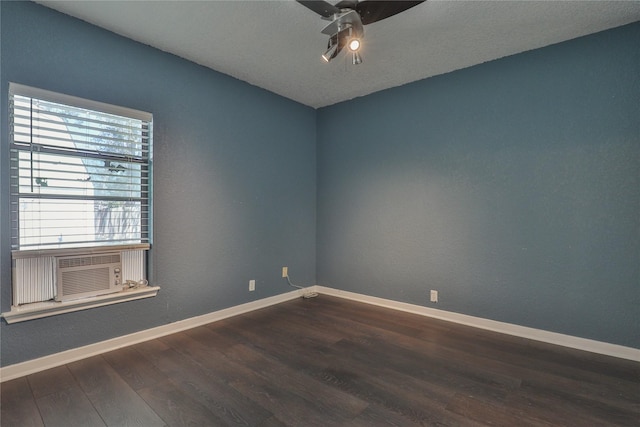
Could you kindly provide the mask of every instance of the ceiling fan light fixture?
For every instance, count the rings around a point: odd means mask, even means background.
[[[330,36],[329,48],[322,56],[327,63],[340,53],[345,46],[352,52],[352,61],[353,65],[362,63],[362,59],[358,52],[361,46],[361,40],[364,36],[363,26],[388,18],[418,5],[426,0],[405,1],[397,0],[360,0],[342,0],[334,5],[325,0],[295,0],[302,5],[319,15],[322,19],[332,21],[320,32]]]

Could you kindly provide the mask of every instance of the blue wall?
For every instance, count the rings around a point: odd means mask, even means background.
[[[147,111],[154,113],[155,173],[155,232],[153,244],[153,283],[163,288],[155,298],[10,325],[0,323],[1,365],[7,365],[206,313],[292,290],[281,277],[281,267],[286,265],[298,284],[315,284],[315,176],[315,110],[237,80],[135,42],[32,3],[1,2],[1,111],[6,112],[8,81]],[[6,114],[2,114],[1,165],[2,222],[1,249],[1,311],[9,310],[11,301],[8,205],[8,131]],[[256,292],[248,292],[248,280],[256,279]]]
[[[388,90],[316,111],[268,92],[31,3],[1,2],[0,144],[0,309],[9,310],[11,293],[8,206],[8,133],[6,113],[8,81],[152,112],[155,120],[155,230],[152,255],[154,283],[163,287],[158,297],[11,325],[0,323],[1,361],[4,366],[289,291],[279,274],[285,264],[298,283],[321,285],[640,348],[640,56],[635,43],[640,37],[639,23]],[[441,291],[438,305],[428,303],[428,289]],[[360,118],[355,127],[344,124],[345,113]],[[248,280],[257,279],[257,291],[248,293]]]
[[[640,76],[640,22],[631,25],[432,78],[318,110],[318,215],[317,276],[320,285],[633,347],[640,347]],[[429,289],[439,290],[440,303],[429,304]],[[356,117],[356,123],[346,126],[343,117]]]

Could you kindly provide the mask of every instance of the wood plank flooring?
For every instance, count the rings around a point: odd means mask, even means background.
[[[13,380],[1,384],[1,426],[257,426],[640,426],[640,363],[563,348],[327,296],[313,299],[299,299]]]

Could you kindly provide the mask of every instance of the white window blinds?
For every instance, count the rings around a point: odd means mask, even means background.
[[[11,186],[12,249],[21,250],[149,243],[151,223],[152,114],[50,92],[12,83],[9,90]]]

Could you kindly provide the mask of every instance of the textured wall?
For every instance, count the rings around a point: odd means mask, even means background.
[[[280,266],[287,265],[298,283],[315,284],[316,248],[318,284],[428,306],[428,289],[440,290],[438,308],[640,348],[640,80],[640,54],[634,42],[640,39],[640,23],[474,67],[322,109],[317,112],[259,89],[31,3],[1,2],[0,123],[0,308],[5,312],[10,306],[10,255],[8,225],[7,90],[10,81],[153,112],[155,120],[155,186],[154,283],[163,287],[158,297],[12,325],[0,324],[1,364],[7,365],[288,291],[280,276]],[[248,293],[248,279],[257,279],[257,291]],[[316,211],[316,136],[318,161],[318,194]],[[344,117],[357,117],[352,127]]]
[[[153,283],[163,288],[155,298],[121,304],[12,325],[0,323],[1,364],[7,365],[247,302],[292,290],[281,278],[281,266],[287,265],[292,276],[301,284],[315,284],[315,111],[273,94],[29,2],[2,2],[1,43],[1,111],[6,111],[8,82],[14,82],[147,111],[154,113],[155,170],[154,199]],[[10,261],[8,207],[8,135],[6,114],[2,114],[1,165],[2,218],[1,257],[1,310],[10,308]],[[256,279],[256,292],[248,293],[248,280]]]
[[[635,24],[484,64],[318,110],[318,284],[347,290],[566,334],[640,348],[640,49],[640,23]],[[428,302],[428,290],[438,289],[441,301],[436,305]]]

